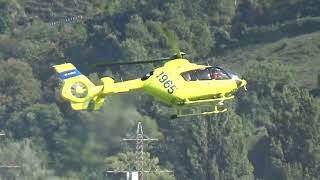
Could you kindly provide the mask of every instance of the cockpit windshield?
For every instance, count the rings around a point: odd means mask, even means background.
[[[187,81],[205,80],[222,80],[231,79],[231,76],[227,72],[222,69],[218,67],[210,67],[203,69],[199,69],[185,72],[181,74],[183,78]]]
[[[208,68],[210,72],[210,74],[212,78],[213,79],[217,80],[221,80],[230,79],[230,78],[226,72],[222,69],[218,67],[211,67],[209,68]]]
[[[224,70],[232,79],[239,78],[239,76],[237,74],[230,70],[226,68],[224,68]]]

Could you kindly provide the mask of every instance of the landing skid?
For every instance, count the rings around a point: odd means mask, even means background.
[[[208,111],[197,113],[181,113],[181,111],[176,114],[172,115],[171,118],[172,119],[183,117],[189,117],[193,116],[204,115],[216,114],[220,113],[225,112],[228,110],[225,108],[221,109],[223,110],[218,110],[218,107],[216,106],[213,108],[216,109],[212,111]]]
[[[227,97],[224,97],[212,99],[198,100],[193,101],[189,100],[185,101],[184,104],[185,105],[191,105],[206,104],[210,104],[218,102],[222,102],[223,104],[223,101],[231,99],[235,98],[233,97],[235,96],[231,96]]]
[[[177,113],[171,116],[171,119],[173,119],[181,117],[186,117],[202,115],[206,115],[222,113],[227,111],[227,110],[224,106],[223,108],[224,102],[224,100],[228,100],[234,98],[234,96],[229,96],[231,97],[226,97],[214,99],[205,100],[191,101],[186,101],[184,105],[176,106],[176,109]],[[185,113],[184,110],[194,110],[198,108],[199,107],[205,107],[214,108],[211,110],[202,112],[190,113]]]

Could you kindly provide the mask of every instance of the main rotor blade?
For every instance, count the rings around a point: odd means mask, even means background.
[[[180,50],[179,50],[177,37],[175,33],[167,28],[166,26],[162,26],[162,31],[164,34],[165,35],[167,44],[171,51],[175,54],[177,58],[181,58],[182,57],[180,53]]]
[[[135,61],[126,61],[122,62],[108,63],[101,63],[91,64],[91,66],[96,67],[105,67],[109,66],[124,65],[141,64],[153,63],[158,62],[163,62],[168,61],[172,59],[172,57],[165,57],[163,58],[153,59],[149,60]]]

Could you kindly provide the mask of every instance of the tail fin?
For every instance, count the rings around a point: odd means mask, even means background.
[[[63,82],[63,86],[61,90],[61,96],[67,100],[71,102],[71,107],[75,110],[86,110],[91,109],[96,110],[100,108],[104,101],[104,94],[102,96],[103,86],[97,86],[92,83],[88,78],[80,73],[73,64],[69,63],[58,65],[53,66],[56,71],[59,75],[60,78]],[[93,102],[92,107],[90,106]]]

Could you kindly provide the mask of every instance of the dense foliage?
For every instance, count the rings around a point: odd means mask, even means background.
[[[145,160],[146,169],[170,170],[175,173],[163,174],[149,174],[146,179],[165,180],[258,179],[268,180],[281,179],[320,179],[320,44],[319,33],[320,3],[316,0],[205,0],[195,1],[187,0],[165,1],[159,0],[139,1],[111,0],[107,1],[91,0],[0,0],[0,129],[6,131],[7,137],[1,141],[0,158],[2,164],[21,166],[13,169],[1,169],[1,179],[117,179],[125,176],[105,176],[105,170],[126,168],[134,159],[134,145],[122,142],[122,138],[133,135],[138,121],[143,122],[145,133],[161,140],[146,147]],[[191,117],[174,120],[169,119],[170,109],[157,102],[153,98],[140,93],[108,97],[102,109],[96,112],[73,112],[68,104],[59,97],[59,81],[51,66],[68,61],[73,63],[95,83],[100,83],[98,77],[103,75],[113,76],[116,80],[136,78],[151,70],[155,64],[120,67],[104,70],[91,69],[88,63],[143,59],[167,56],[172,53],[172,48],[167,45],[163,27],[167,27],[175,33],[178,48],[187,53],[189,58],[197,63],[222,64],[240,72],[248,82],[248,91],[238,93],[227,113],[211,116]]]

